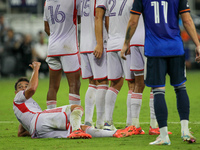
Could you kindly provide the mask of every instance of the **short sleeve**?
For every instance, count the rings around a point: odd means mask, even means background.
[[[190,12],[190,8],[188,2],[188,0],[180,0],[179,3],[179,11],[180,15],[181,13]]]
[[[141,15],[140,14],[142,13],[143,9],[142,0],[134,0],[132,8],[130,12],[130,13],[135,14]]]
[[[24,93],[25,95],[25,91],[19,91],[16,95],[14,99],[14,102],[17,103],[24,103],[27,99],[26,100]]]
[[[103,8],[105,11],[106,9],[107,0],[96,0],[96,8]]]

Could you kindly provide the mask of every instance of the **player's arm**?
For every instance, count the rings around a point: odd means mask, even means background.
[[[46,21],[44,21],[44,29],[48,36],[50,36],[50,30],[49,23]]]
[[[30,136],[30,133],[21,125],[23,124],[19,124],[18,131],[18,137]]]
[[[195,60],[198,62],[200,62],[200,45],[197,32],[196,33],[196,29],[193,21],[189,12],[184,12],[186,13],[183,13],[182,12],[181,17],[183,24],[184,27],[187,32],[196,46],[195,53],[196,51],[196,56]]]
[[[28,99],[33,96],[37,88],[38,84],[38,79],[39,71],[41,63],[39,62],[33,62],[33,63],[29,65],[33,70],[31,78],[27,87],[25,91],[25,98]]]
[[[109,30],[109,16],[106,16],[105,19],[105,26],[108,33]]]
[[[121,50],[121,57],[122,59],[126,59],[127,58],[123,55],[126,54],[129,48],[131,37],[132,39],[133,34],[134,34],[137,27],[140,15],[136,14],[130,14],[129,22],[128,23],[126,33],[124,44]]]
[[[98,6],[95,11],[96,11],[95,16],[95,33],[97,44],[94,50],[93,54],[94,54],[96,58],[101,58],[103,51],[103,19],[105,12],[106,11],[102,8],[98,8]]]

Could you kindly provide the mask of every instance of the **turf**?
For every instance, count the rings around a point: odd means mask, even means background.
[[[166,100],[168,107],[168,126],[169,130],[173,133],[170,138],[172,145],[168,146],[149,146],[148,143],[154,141],[157,136],[148,135],[150,117],[149,108],[149,98],[150,88],[146,87],[144,93],[140,117],[141,126],[147,134],[143,135],[136,135],[129,137],[119,139],[115,138],[95,138],[87,140],[55,139],[32,139],[29,137],[23,137],[21,138],[17,137],[18,124],[19,124],[13,112],[12,106],[12,102],[15,95],[14,90],[14,84],[17,78],[0,79],[0,107],[1,105],[0,114],[0,150],[6,150],[10,149],[19,150],[17,149],[23,150],[24,149],[36,150],[67,149],[90,149],[94,150],[97,149],[118,150],[122,149],[147,150],[151,149],[158,150],[172,149],[177,150],[181,149],[186,150],[200,149],[200,145],[198,140],[200,139],[200,130],[199,132],[200,124],[200,93],[199,89],[200,77],[200,71],[187,71],[187,80],[186,84],[188,93],[190,100],[190,123],[191,131],[195,133],[193,135],[197,138],[197,142],[193,144],[188,144],[182,141],[180,137],[180,126],[178,114],[176,107],[176,99],[173,88],[169,83],[169,79],[167,76],[166,89]],[[118,95],[114,111],[113,119],[114,123],[117,128],[124,128],[126,121],[126,98],[128,90],[128,85],[124,81],[124,85]],[[33,98],[38,102],[42,109],[46,109],[46,96],[48,88],[48,78],[40,79],[38,88]],[[65,77],[63,77],[62,80],[57,99],[58,99],[57,106],[69,104],[68,97],[68,86],[67,81]],[[84,106],[84,99],[85,93],[87,89],[88,84],[88,80],[82,80],[80,94],[81,94],[82,106]],[[96,119],[96,113],[94,113],[94,122]],[[82,122],[85,120],[83,115]]]

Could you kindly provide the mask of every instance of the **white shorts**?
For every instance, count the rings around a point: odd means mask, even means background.
[[[130,71],[130,61],[131,55],[126,55],[126,60],[121,59],[120,55],[120,51],[115,51],[111,52],[107,52],[107,57],[108,73],[108,80],[115,80],[119,79],[125,75],[125,79],[128,80],[132,80],[134,79],[134,75],[133,72]]]
[[[56,71],[63,69],[64,72],[67,73],[75,72],[79,70],[80,70],[80,55],[78,54],[74,54],[76,55],[59,56],[55,57],[48,57],[47,56],[46,61],[48,65],[51,70]]]
[[[131,54],[131,63],[130,70],[133,71],[144,71],[145,60],[146,58],[144,55],[144,47],[132,46],[131,48],[130,46]]]
[[[96,58],[93,54],[94,53],[83,53],[79,54],[81,55],[81,65],[82,77],[83,79],[87,79],[91,77],[92,77],[96,80],[103,79],[107,78],[107,71],[106,56],[106,52],[104,51],[101,58],[99,59]]]
[[[71,105],[64,105],[66,106],[58,107],[53,109],[49,109],[45,110],[32,119],[30,128],[32,133],[32,138],[66,138],[70,135],[71,131],[70,120],[71,109]]]

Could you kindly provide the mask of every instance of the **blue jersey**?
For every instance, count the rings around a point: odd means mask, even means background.
[[[184,55],[184,50],[182,40],[180,35],[179,22],[179,14],[186,12],[190,12],[190,9],[187,0],[135,0],[132,8],[131,13],[140,15],[142,13],[144,18],[145,28],[145,56],[150,57],[164,57],[173,56]]]

